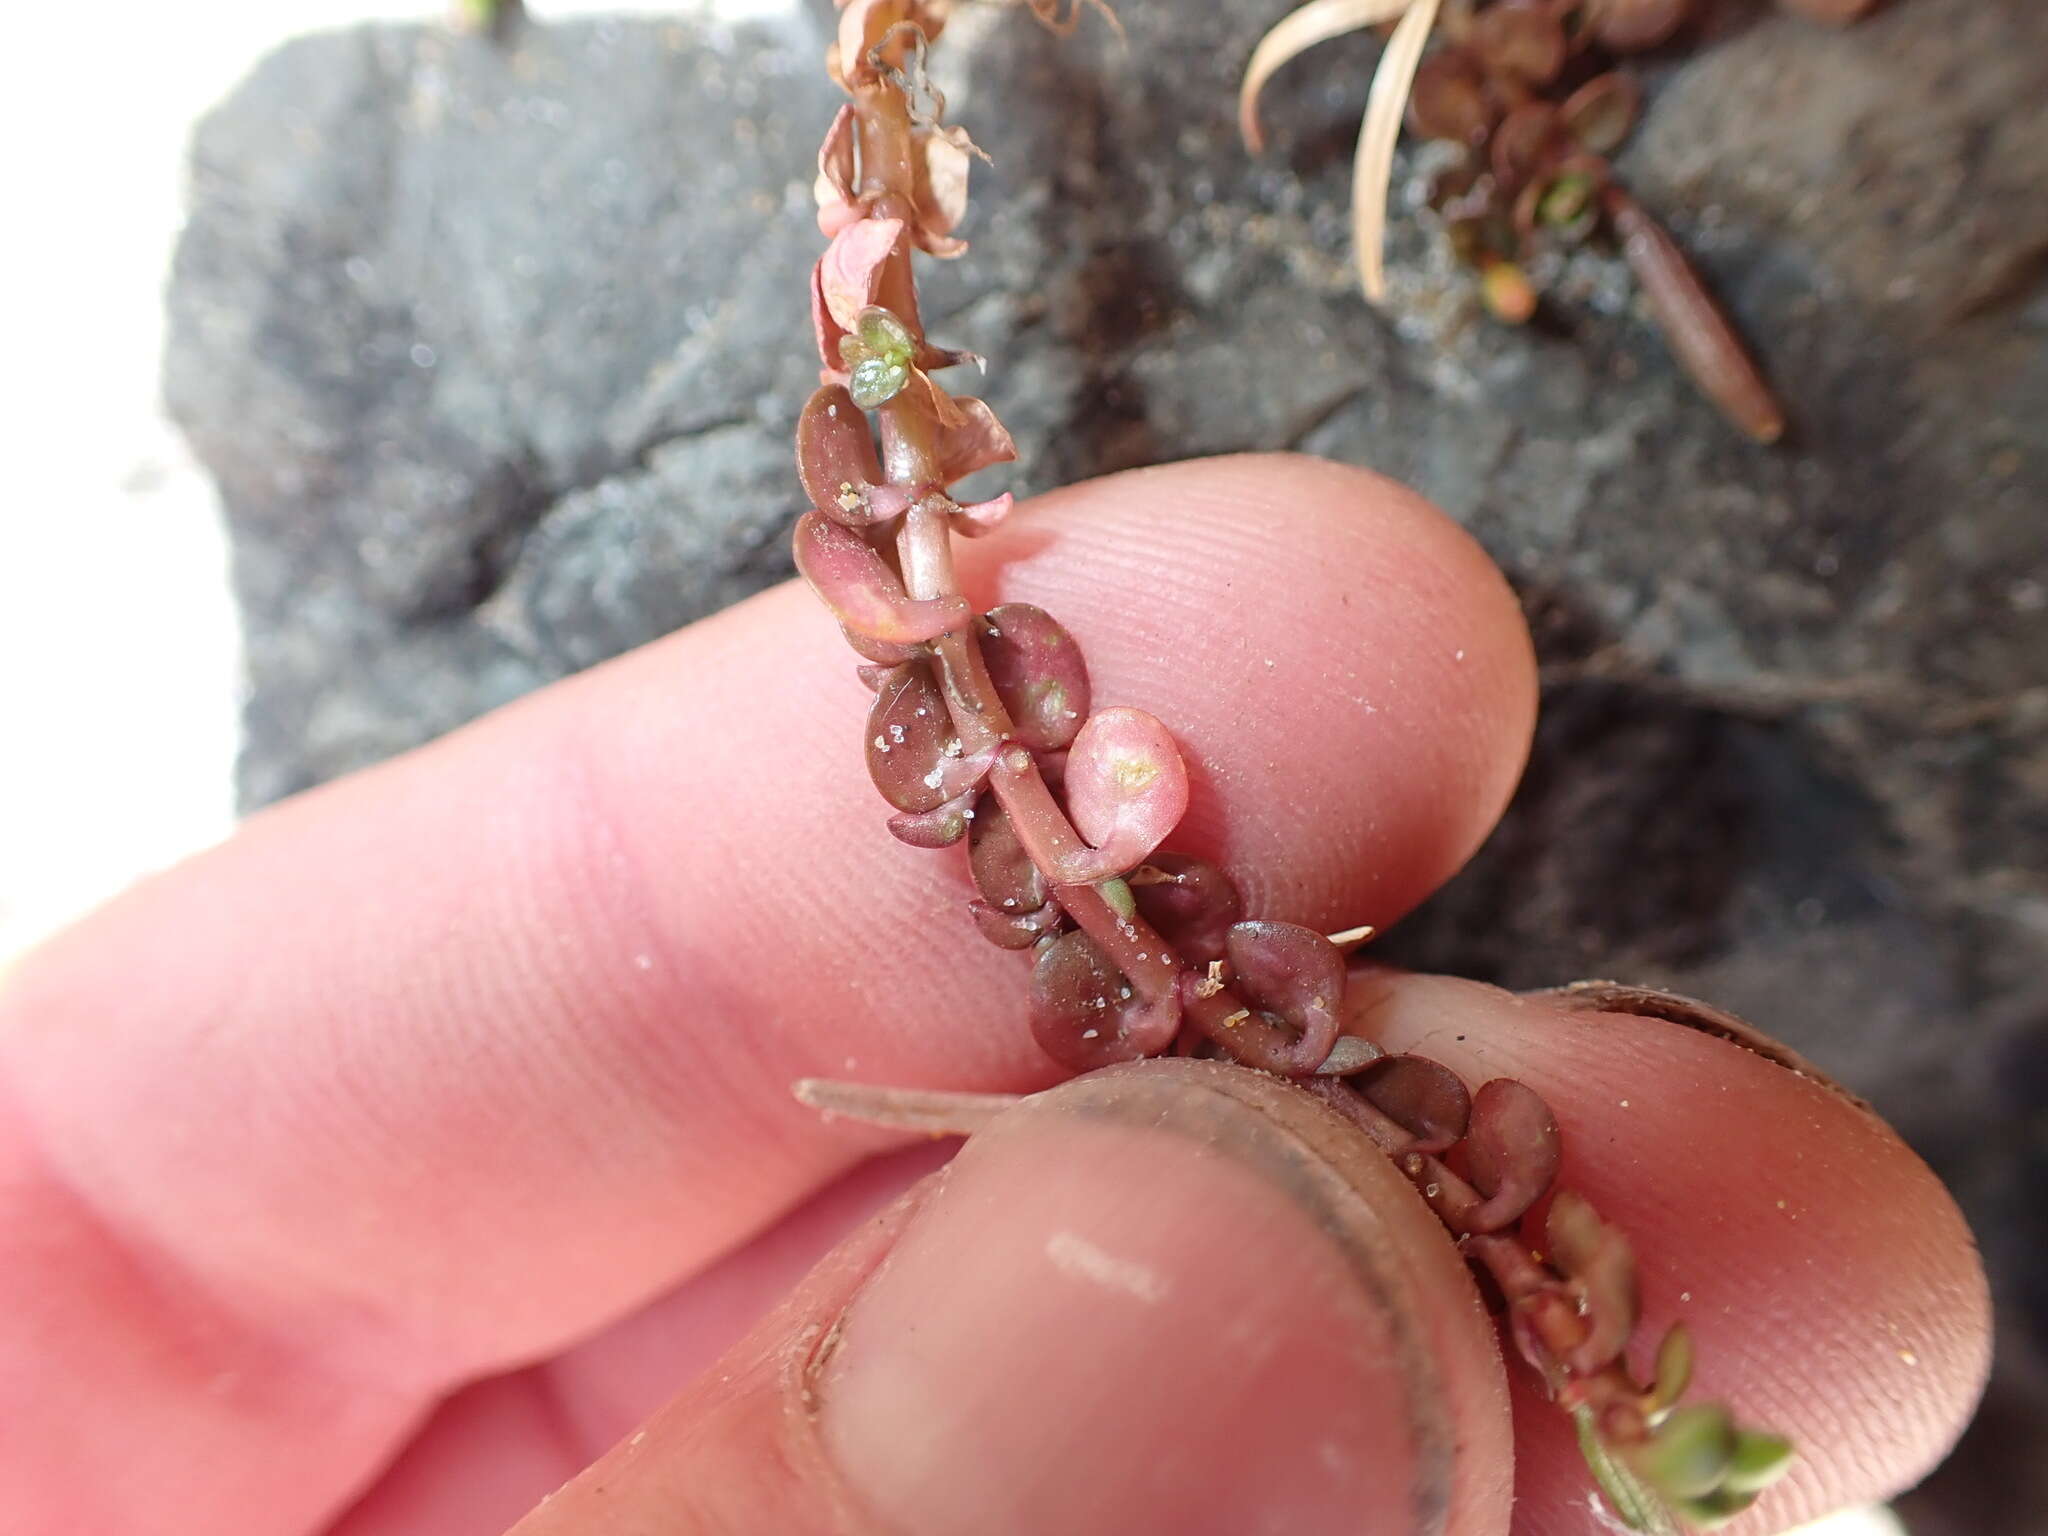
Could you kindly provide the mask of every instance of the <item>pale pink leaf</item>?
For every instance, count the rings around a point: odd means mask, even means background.
[[[840,108],[821,146],[818,159],[819,170],[813,190],[818,209],[817,220],[821,232],[829,239],[851,224],[864,217],[866,211],[857,201],[853,184],[856,171],[854,128],[856,120],[851,105],[845,105]]]
[[[1190,787],[1184,764],[1167,728],[1151,714],[1133,708],[1113,707],[1092,713],[1074,739],[1066,767],[1065,787],[1068,810],[1077,832],[1097,850],[1109,873],[1125,872],[1142,862],[1172,830],[1186,810]]]
[[[840,107],[821,145],[818,158],[819,188],[830,193],[838,202],[851,204],[854,200],[853,178],[855,173],[854,128],[856,119],[851,104]],[[828,198],[821,194],[818,199],[822,209]]]
[[[965,134],[958,129],[919,132],[916,141],[918,160],[916,184],[917,224],[915,235],[919,246],[934,256],[950,259],[966,252],[968,243],[950,236],[962,218],[967,206],[971,157]]]
[[[921,600],[910,598],[878,552],[859,535],[813,510],[799,518],[793,540],[797,568],[844,627],[851,633],[890,645],[914,645],[962,627],[969,617],[965,600],[957,596]]]
[[[842,332],[854,330],[860,311],[874,304],[883,268],[896,247],[905,227],[901,219],[867,218],[848,225],[835,235],[818,265],[817,287],[827,312]],[[838,362],[836,355],[828,359],[828,364]]]
[[[821,192],[816,220],[820,233],[830,240],[851,224],[865,218],[867,211],[858,205],[826,200]]]
[[[813,267],[811,287],[811,313],[814,335],[821,359],[823,382],[844,384],[846,378],[839,350],[839,342],[847,331],[835,321],[826,302],[822,282],[825,261],[821,258]]]
[[[977,537],[992,531],[1006,519],[1014,504],[1014,496],[1008,491],[996,497],[982,502],[958,505],[954,514],[955,526],[959,532],[969,537]]]

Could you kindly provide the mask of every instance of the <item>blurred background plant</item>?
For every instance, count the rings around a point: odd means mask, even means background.
[[[1364,293],[1376,304],[1386,300],[1382,253],[1394,151],[1403,117],[1416,135],[1458,149],[1434,178],[1428,201],[1453,252],[1474,274],[1484,307],[1496,318],[1518,326],[1534,318],[1554,253],[1602,237],[1619,244],[1675,356],[1733,424],[1760,442],[1774,442],[1784,431],[1784,414],[1739,337],[1674,240],[1619,182],[1611,158],[1631,135],[1643,107],[1643,88],[1621,61],[1677,43],[1712,0],[1312,0],[1277,24],[1255,49],[1240,90],[1240,131],[1254,154],[1265,147],[1257,106],[1263,85],[1281,66],[1316,44],[1368,26],[1391,26],[1369,95],[1356,155],[1353,192],[1353,253]],[[1873,0],[1782,0],[1787,8],[1823,21],[1846,22],[1868,10]]]

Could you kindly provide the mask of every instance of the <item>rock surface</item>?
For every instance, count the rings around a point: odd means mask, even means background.
[[[1269,93],[1270,158],[1248,162],[1231,124],[1236,71],[1280,3],[1222,0],[1210,6],[1125,5],[1129,51],[1091,35],[1060,45],[1015,17],[971,8],[943,46],[951,109],[996,161],[977,181],[971,258],[941,270],[928,291],[934,333],[995,359],[988,392],[1021,444],[1020,492],[1158,458],[1291,445],[1413,482],[1475,530],[1523,589],[1547,663],[1546,715],[1530,777],[1505,827],[1465,874],[1387,943],[1398,958],[1527,986],[1612,974],[1709,996],[1782,1036],[1881,1105],[1959,1191],[1992,1260],[2005,1330],[1998,1387],[1978,1431],[1912,1508],[1922,1533],[2020,1531],[2048,1507],[2048,1210],[2033,1194],[2048,1170],[2048,381],[2048,15],[2037,0],[1906,0],[1839,34],[1737,4],[1699,49],[1653,66],[1654,105],[1622,168],[1709,272],[1791,406],[1793,431],[1772,450],[1738,439],[1675,373],[1610,260],[1581,260],[1543,323],[1518,334],[1489,325],[1414,218],[1396,220],[1389,317],[1356,299],[1343,249],[1349,153],[1374,45],[1349,38],[1289,67]],[[815,251],[807,167],[830,111],[815,16],[775,31],[627,21],[526,29],[508,50],[411,27],[307,38],[277,53],[204,125],[193,150],[193,209],[170,293],[169,400],[226,495],[253,673],[241,791],[251,807],[414,744],[525,690],[671,629],[782,575],[793,488],[786,434],[813,377],[801,293]]]

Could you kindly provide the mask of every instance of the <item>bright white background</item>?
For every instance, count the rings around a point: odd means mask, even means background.
[[[6,488],[0,495],[0,960],[149,871],[223,836],[231,826],[231,778],[239,700],[239,639],[226,581],[224,540],[213,490],[160,412],[157,387],[162,288],[181,215],[183,153],[194,121],[269,49],[293,34],[372,19],[443,16],[440,6],[368,0],[47,0],[9,8],[11,71],[0,105],[8,230],[0,239],[0,293],[7,296],[0,379]],[[590,0],[531,0],[536,16],[692,9]],[[1875,1511],[1826,1523],[1826,1536],[1898,1536],[1896,1521]],[[719,0],[705,8],[732,19],[786,11],[793,0]]]

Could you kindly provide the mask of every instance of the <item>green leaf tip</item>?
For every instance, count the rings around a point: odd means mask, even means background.
[[[1096,888],[1106,902],[1124,921],[1129,922],[1134,918],[1137,910],[1134,893],[1127,881],[1121,878],[1111,878],[1098,883]]]
[[[857,315],[854,331],[839,338],[838,352],[850,375],[848,389],[856,405],[864,409],[878,408],[901,393],[908,383],[915,354],[915,337],[897,316],[880,306],[868,306]]]

